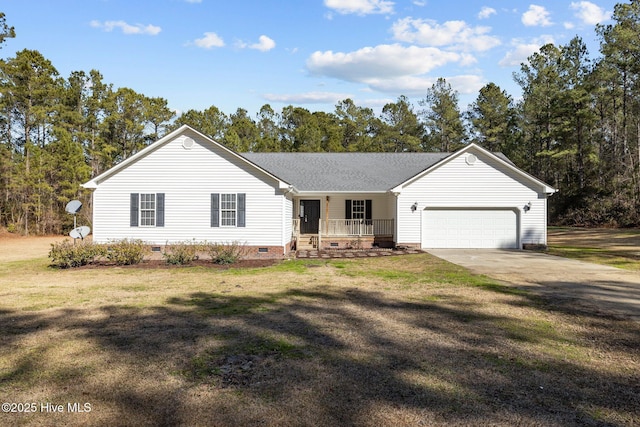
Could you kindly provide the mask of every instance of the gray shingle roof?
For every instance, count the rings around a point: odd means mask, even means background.
[[[242,153],[241,155],[270,173],[296,187],[299,191],[374,192],[387,191],[404,182],[450,155],[452,153]]]

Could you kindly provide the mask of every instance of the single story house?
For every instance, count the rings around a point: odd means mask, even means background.
[[[100,243],[126,238],[140,239],[152,245],[189,241],[240,242],[258,256],[282,256],[296,248],[392,247],[437,248],[522,248],[526,245],[546,245],[547,198],[557,190],[520,169],[503,156],[471,144],[453,153],[236,153],[188,126],[182,126],[82,186],[93,190],[93,241]]]

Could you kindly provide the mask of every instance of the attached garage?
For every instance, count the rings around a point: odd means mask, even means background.
[[[515,209],[495,208],[446,208],[430,209],[422,210],[422,235],[421,244],[422,248],[499,248],[503,249],[514,248],[520,248],[519,241],[518,213]]]

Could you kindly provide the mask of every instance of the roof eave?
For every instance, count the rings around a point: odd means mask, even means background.
[[[335,194],[352,194],[356,193],[377,194],[385,194],[389,191],[385,190],[298,190],[297,194],[302,196],[307,195],[321,195],[328,194],[326,195]]]
[[[95,189],[97,188],[97,184],[95,183],[94,179],[79,185],[83,188],[88,189]]]

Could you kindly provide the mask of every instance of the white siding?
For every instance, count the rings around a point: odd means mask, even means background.
[[[422,209],[440,207],[510,208],[515,210],[519,216],[519,231],[520,243],[546,244],[546,196],[541,188],[533,188],[529,181],[516,174],[512,170],[479,151],[473,150],[478,160],[470,166],[465,160],[466,154],[461,154],[424,175],[406,184],[398,198],[397,242],[403,244],[421,244]],[[523,211],[524,206],[531,201],[531,209],[527,212]],[[411,207],[416,201],[418,206],[415,212]]]
[[[291,204],[278,188],[277,181],[239,159],[234,155],[189,132],[188,136],[196,141],[189,151],[182,146],[185,135],[177,137],[100,183],[94,193],[94,218],[93,222],[94,242],[106,242],[113,239],[130,238],[141,239],[151,244],[194,240],[216,242],[238,241],[251,246],[283,246],[290,241],[290,230],[286,240],[287,229],[283,230],[282,214],[287,214]],[[246,227],[210,227],[211,203],[210,193],[246,193]],[[165,227],[130,227],[130,193],[165,193]]]

